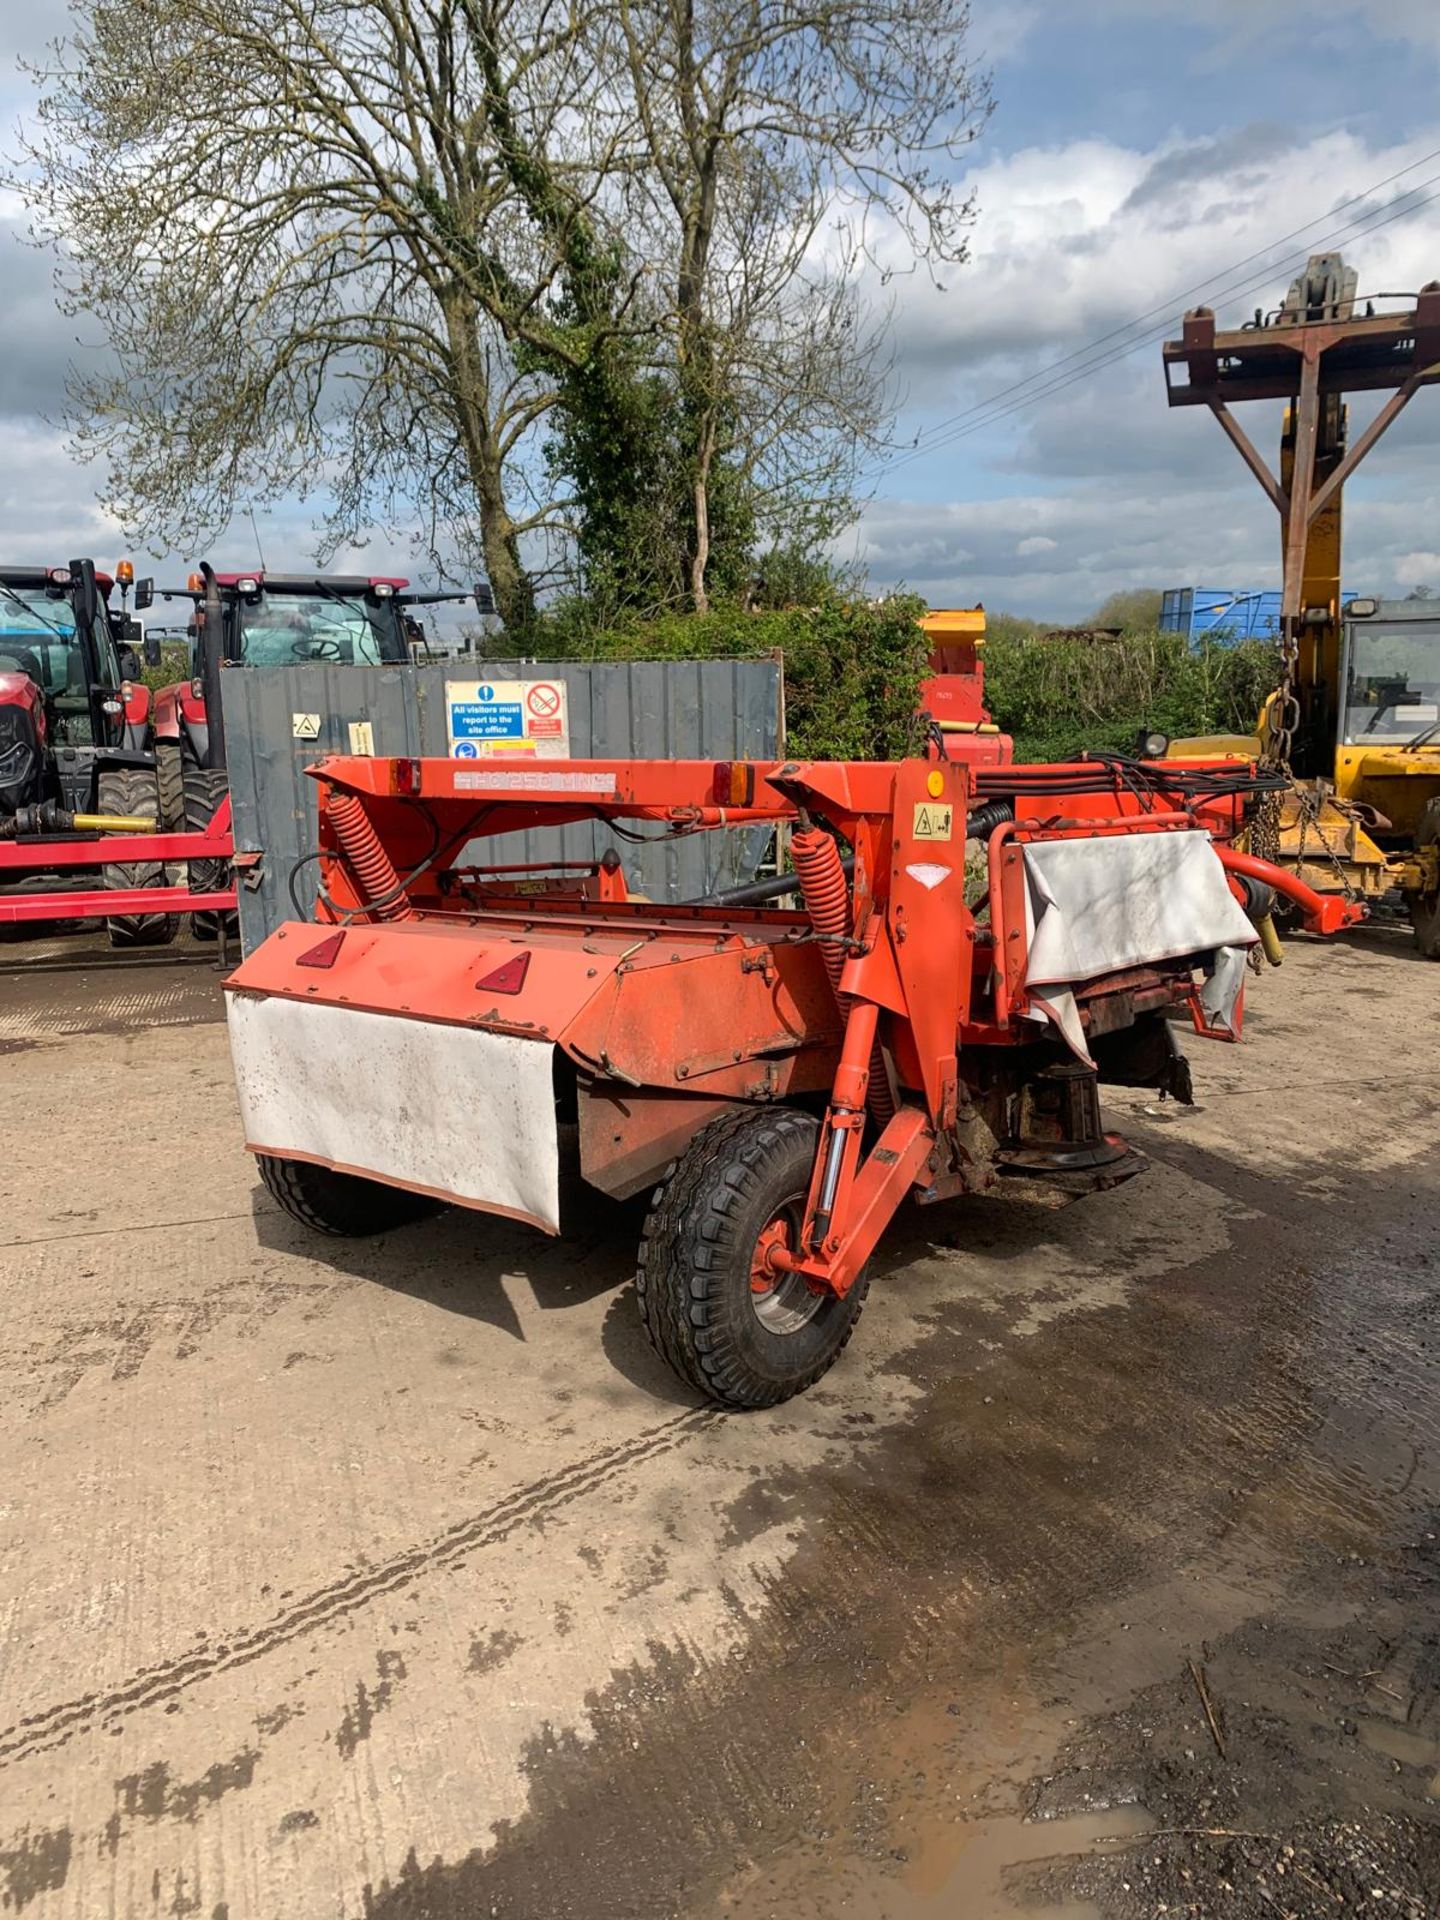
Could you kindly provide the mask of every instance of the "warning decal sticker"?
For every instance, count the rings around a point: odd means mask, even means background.
[[[951,804],[932,800],[915,804],[912,834],[915,840],[948,841],[952,838],[953,818],[953,808]]]

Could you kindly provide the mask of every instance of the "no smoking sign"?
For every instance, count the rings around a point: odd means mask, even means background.
[[[535,682],[528,686],[525,700],[528,732],[536,741],[562,739],[567,733],[564,690],[563,686],[547,682]]]

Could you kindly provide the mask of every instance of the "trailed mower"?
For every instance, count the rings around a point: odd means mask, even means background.
[[[693,1389],[728,1408],[767,1407],[814,1384],[847,1345],[866,1295],[866,1263],[900,1204],[989,1192],[1018,1175],[1078,1194],[1116,1186],[1144,1162],[1100,1117],[1102,1081],[1192,1098],[1173,1023],[1222,1042],[1240,1039],[1248,953],[1279,892],[1321,933],[1355,923],[1365,911],[1231,846],[1267,777],[1253,768],[1101,761],[1034,767],[957,760],[948,736],[926,756],[885,763],[327,759],[319,763],[318,919],[281,925],[227,981],[228,1018],[246,1140],[280,1206],[321,1233],[370,1234],[453,1204],[561,1230],[562,1162],[610,1197],[652,1194],[637,1261],[636,1301],[653,1345]],[[629,898],[616,852],[580,867],[480,860],[490,837],[593,818],[619,841],[770,823],[788,846],[786,872],[677,906]]]

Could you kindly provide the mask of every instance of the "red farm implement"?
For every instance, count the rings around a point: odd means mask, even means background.
[[[230,880],[231,839],[228,802],[197,831],[186,832],[182,785],[155,751],[149,690],[139,681],[125,599],[133,573],[126,562],[117,571],[122,604],[111,604],[115,581],[84,559],[56,568],[0,567],[0,926],[99,918],[106,920],[113,945],[132,947],[162,945],[174,937],[180,913],[233,909],[236,894]],[[186,871],[190,883],[181,884],[172,867]]]
[[[247,1141],[280,1204],[320,1231],[368,1234],[448,1203],[520,1218],[559,1233],[561,1160],[612,1197],[654,1191],[637,1267],[638,1306],[657,1350],[701,1393],[734,1408],[770,1405],[816,1381],[846,1345],[866,1291],[866,1262],[900,1204],[985,1191],[1015,1172],[1081,1191],[1110,1187],[1140,1169],[1141,1158],[1100,1122],[1102,1080],[1190,1097],[1189,1070],[1171,1035],[1175,1016],[1205,1038],[1239,1039],[1247,951],[1278,890],[1321,932],[1362,914],[1227,846],[1254,800],[1252,770],[1147,766],[973,767],[937,756],[894,764],[328,760],[320,763],[320,920],[284,924],[228,980],[231,1037]],[[788,830],[794,872],[705,900],[666,908],[629,898],[613,856],[577,871],[476,864],[489,836],[593,817],[622,839],[769,822]]]

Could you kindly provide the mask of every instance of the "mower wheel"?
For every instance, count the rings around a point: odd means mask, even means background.
[[[869,1284],[862,1273],[844,1299],[812,1288],[804,1279],[772,1264],[770,1255],[798,1244],[819,1135],[817,1119],[792,1108],[728,1112],[700,1131],[668,1172],[653,1198],[641,1245],[636,1284],[640,1312],[652,1345],[684,1380],[724,1407],[752,1409],[772,1406],[808,1388],[834,1364],[850,1339]]]
[[[153,817],[159,820],[159,793],[155,773],[138,767],[102,771],[97,782],[97,800],[100,811],[113,814]],[[149,913],[110,916],[106,922],[112,948],[166,945],[174,939],[180,919],[175,914]],[[103,886],[109,890],[168,885],[164,863],[147,861],[103,866]]]
[[[257,1155],[262,1181],[283,1210],[304,1226],[335,1237],[367,1237],[427,1218],[443,1210],[443,1203],[427,1196],[296,1159],[261,1154]]]
[[[1414,894],[1407,896],[1416,947],[1424,958],[1440,962],[1440,890],[1426,894]],[[1422,848],[1440,843],[1440,801],[1431,800],[1422,816],[1416,843]]]
[[[190,832],[205,831],[227,792],[227,776],[223,770],[186,766],[183,771],[183,803],[185,827]],[[191,930],[198,939],[212,941],[218,939],[222,924],[228,940],[238,934],[238,914],[235,909],[198,911],[191,915]],[[190,884],[193,891],[219,890],[227,884],[227,863],[219,859],[190,862]]]

